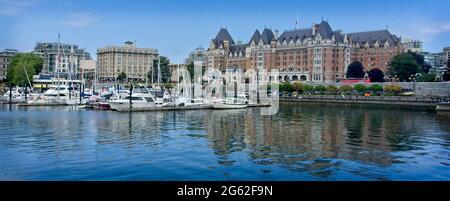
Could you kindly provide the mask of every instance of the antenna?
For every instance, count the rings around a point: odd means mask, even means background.
[[[295,25],[295,29],[296,31],[298,27],[299,15],[299,10],[297,7],[297,12]]]

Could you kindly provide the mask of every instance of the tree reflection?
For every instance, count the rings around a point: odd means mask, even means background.
[[[249,109],[245,112],[237,111],[213,111],[210,118],[205,119],[207,135],[210,142],[210,146],[218,157],[219,164],[227,166],[233,164],[233,160],[228,157],[232,152],[248,149],[248,156],[255,164],[262,165],[277,164],[294,171],[306,171],[318,177],[327,178],[335,169],[340,167],[340,161],[357,161],[363,164],[379,166],[388,166],[399,161],[392,155],[398,151],[412,150],[419,142],[417,137],[425,129],[422,124],[415,126],[417,121],[423,121],[423,118],[431,118],[426,112],[425,116],[409,115],[409,111],[401,111],[393,109],[381,109],[377,107],[369,107],[338,105],[292,104],[283,104],[277,116],[260,116],[257,108]],[[384,175],[373,175],[373,177],[384,178]]]

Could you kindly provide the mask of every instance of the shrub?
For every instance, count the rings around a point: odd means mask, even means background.
[[[384,92],[388,93],[389,94],[397,94],[401,92],[402,91],[402,87],[398,85],[388,85],[384,87]]]
[[[293,87],[291,83],[287,82],[280,84],[279,87],[279,91],[291,92],[293,91]]]
[[[303,85],[302,86],[302,90],[303,94],[305,92],[310,92],[314,90],[314,87],[310,85],[305,85],[307,84]]]
[[[326,87],[321,85],[318,85],[314,87],[314,90],[320,92],[326,91]]]
[[[352,91],[353,90],[352,86],[346,85],[342,86],[339,88],[340,93],[341,92],[344,93],[348,93]]]
[[[383,86],[382,86],[378,84],[374,84],[370,86],[369,85],[368,90],[375,92],[378,92],[383,91]]]
[[[297,92],[302,93],[302,84],[299,82],[294,82],[293,85],[293,90]]]
[[[337,87],[333,85],[330,85],[326,87],[326,91],[332,94],[335,94],[338,90],[338,88]]]
[[[354,89],[355,90],[359,92],[364,92],[368,89],[367,88],[364,84],[358,84],[353,87]]]
[[[436,80],[436,75],[434,74],[426,74],[422,75],[418,77],[417,76],[417,81],[420,82],[435,82]]]
[[[170,83],[164,83],[163,86],[163,88],[168,89],[172,89],[173,87],[174,86]]]

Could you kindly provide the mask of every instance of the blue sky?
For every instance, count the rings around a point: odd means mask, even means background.
[[[309,27],[314,23],[319,23],[322,18],[328,20],[333,29],[341,29],[345,32],[353,32],[384,29],[388,27],[391,32],[405,38],[419,39],[424,41],[424,50],[433,52],[442,51],[443,47],[450,46],[450,0],[378,0],[374,1],[358,0],[323,0],[319,1],[301,0],[264,1],[260,0],[135,0],[0,0],[0,49],[11,48],[27,51],[32,50],[36,42],[57,41],[58,33],[61,33],[61,42],[77,44],[91,53],[95,59],[96,48],[112,45],[120,45],[127,40],[136,41],[139,47],[158,48],[161,55],[169,56],[172,62],[182,61],[192,50],[199,46],[207,47],[221,26],[227,27],[235,40],[248,41],[255,29],[272,28],[282,31],[294,28],[298,9],[299,13],[299,27]]]

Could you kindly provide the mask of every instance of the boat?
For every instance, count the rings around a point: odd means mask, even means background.
[[[109,101],[109,104],[112,110],[121,111],[128,111],[151,110],[157,108],[162,108],[163,106],[163,102],[156,102],[152,94],[148,93],[133,93],[131,97],[130,96],[120,99],[113,100]],[[130,105],[130,97],[131,99],[131,108]]]
[[[77,98],[74,98],[78,92],[73,91],[68,88],[70,87],[63,85],[59,85],[61,86],[55,86],[51,87],[45,92],[41,94],[32,94],[26,104],[21,104],[21,106],[46,106],[67,105],[75,105],[79,102]]]
[[[248,107],[248,102],[246,99],[232,98],[227,98],[227,99],[214,102],[212,105],[214,109],[244,109]]]
[[[9,89],[6,93],[5,92],[1,98],[1,101],[5,103],[12,102],[10,103],[20,103],[25,102],[25,96],[24,91],[20,88],[14,88],[13,90],[9,91]],[[11,102],[10,100],[10,93],[11,95]]]

